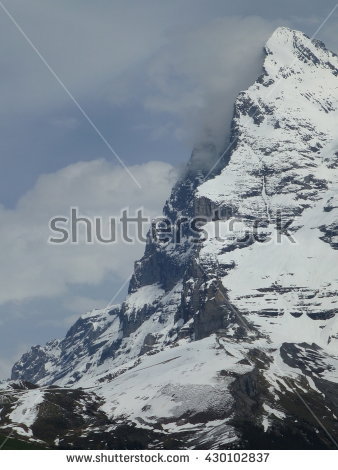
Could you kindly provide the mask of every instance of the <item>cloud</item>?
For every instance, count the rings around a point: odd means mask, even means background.
[[[56,2],[49,0],[32,0],[25,2],[18,0],[12,0],[4,5],[43,57],[64,83],[77,98],[88,95],[96,98],[103,95],[105,91],[110,90],[113,101],[119,103],[126,93],[125,85],[125,74],[143,64],[166,42],[166,28],[177,22],[175,7],[180,4],[179,0],[174,0],[168,5],[151,0],[136,2],[117,0],[99,5],[89,2],[60,0]],[[0,67],[3,72],[0,87],[4,100],[1,108],[11,112],[43,112],[52,106],[57,108],[69,102],[69,98],[26,40],[2,9],[0,19],[1,35],[10,47],[0,55]],[[132,93],[130,87],[127,92],[129,99]],[[192,2],[188,0],[186,7]]]
[[[71,92],[86,108],[106,103],[118,109],[127,103],[135,103],[158,115],[169,114],[168,125],[162,123],[163,131],[170,126],[173,137],[188,140],[191,145],[208,137],[223,145],[231,117],[233,102],[239,91],[248,87],[258,76],[262,62],[262,47],[274,29],[281,25],[304,27],[312,31],[328,13],[331,5],[323,6],[314,5],[308,17],[303,4],[291,2],[287,9],[261,0],[253,9],[252,2],[242,1],[243,6],[225,8],[224,1],[214,0],[212,9],[206,0],[175,0],[166,3],[153,0],[104,2],[99,8],[91,2],[38,0],[24,2],[13,0],[6,6]],[[3,98],[1,112],[12,114],[55,112],[70,104],[69,98],[5,14],[0,14],[0,29],[10,48],[0,56],[0,67],[3,72],[0,89]],[[333,16],[319,34],[336,45],[336,21]],[[72,117],[68,123],[72,127]],[[155,132],[150,132],[152,140]],[[173,117],[177,121],[172,125]]]
[[[58,171],[40,176],[34,187],[23,195],[13,210],[0,205],[0,241],[1,251],[0,274],[0,325],[2,333],[1,343],[0,378],[8,377],[11,365],[33,344],[42,343],[56,337],[63,337],[67,329],[83,313],[93,308],[103,308],[127,280],[132,272],[134,261],[143,255],[144,243],[129,244],[89,245],[84,244],[55,246],[47,243],[50,233],[48,225],[51,217],[58,215],[69,215],[71,206],[78,207],[81,214],[89,217],[100,216],[107,221],[109,216],[120,216],[121,209],[128,207],[131,215],[141,206],[147,216],[154,217],[161,214],[163,205],[176,178],[176,170],[171,164],[154,161],[129,167],[143,188],[137,187],[123,168],[103,159],[99,159],[88,162],[77,162]],[[121,301],[126,292],[127,284],[114,301]]]
[[[224,145],[233,111],[233,103],[238,93],[252,84],[262,71],[263,53],[263,46],[275,28],[280,24],[279,20],[268,20],[253,16],[244,18],[236,16],[215,19],[192,31],[180,34],[175,40],[161,50],[150,65],[149,76],[152,91],[145,103],[148,108],[157,112],[165,112],[180,118],[183,127],[192,144],[206,139],[211,140],[219,146]]]
[[[132,3],[132,8],[125,2],[118,0],[107,3],[101,8],[96,8],[89,3],[43,0],[31,0],[27,2],[13,0],[6,6],[34,44],[76,99],[90,107],[96,102],[110,103],[112,107],[120,108],[125,103],[137,103],[147,110],[169,113],[181,122],[182,130],[172,132],[181,138],[186,134],[190,141],[200,136],[201,128],[207,128],[215,134],[223,133],[232,111],[232,104],[236,95],[241,88],[246,88],[256,77],[260,70],[262,46],[273,30],[281,22],[254,16],[245,17],[235,16],[214,18],[222,2],[215,2],[215,12],[211,15],[206,1],[198,0],[173,1],[168,4],[147,0]],[[11,49],[0,55],[0,66],[3,71],[0,89],[3,99],[0,112],[6,111],[7,115],[55,113],[71,103],[68,96],[7,16],[2,11],[0,23],[2,33]],[[178,8],[187,14],[178,17]],[[194,11],[190,23],[188,13]]]
[[[36,0],[13,0],[4,3],[51,66],[112,145],[130,163],[138,160],[173,159],[180,163],[193,146],[206,139],[212,140],[221,148],[226,141],[235,97],[240,90],[248,87],[260,72],[263,44],[276,26],[284,25],[295,26],[311,34],[329,12],[330,4],[312,4],[310,8],[304,9],[305,2],[290,2],[272,6],[267,0],[256,2],[245,0],[231,4],[222,0],[214,0],[211,6],[208,0],[174,0],[170,2],[117,0],[98,4],[79,0],[68,1]],[[53,171],[71,162],[90,159],[104,151],[102,143],[70,99],[6,15],[0,12],[0,33],[8,46],[0,55],[2,105],[0,110],[3,120],[1,139],[4,181],[0,188],[0,199],[11,206],[20,193],[32,185],[39,172]],[[330,38],[336,37],[335,30],[336,21],[333,16],[320,31],[320,37],[331,29]],[[16,187],[8,183],[15,175],[19,164],[21,169]],[[143,131],[133,133],[133,129],[142,127]]]
[[[144,247],[141,243],[131,245],[122,243],[101,245],[97,244],[90,245],[82,243],[77,244],[51,245],[47,243],[50,232],[48,225],[50,218],[60,215],[68,217],[71,206],[78,207],[80,214],[90,217],[102,216],[105,221],[110,216],[120,216],[121,209],[127,207],[133,216],[141,205],[148,217],[155,217],[161,213],[162,206],[169,193],[175,177],[175,170],[170,164],[159,162],[150,162],[140,165],[134,165],[129,168],[141,185],[142,190],[136,186],[124,169],[102,159],[76,163],[54,173],[41,176],[34,187],[20,199],[15,209],[11,210],[0,208],[0,236],[1,252],[0,275],[0,305],[9,302],[22,302],[36,298],[62,296],[74,289],[74,285],[96,285],[112,274],[123,282],[131,272],[134,260],[142,255]]]

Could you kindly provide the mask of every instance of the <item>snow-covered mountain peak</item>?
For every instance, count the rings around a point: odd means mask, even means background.
[[[293,30],[286,27],[279,27],[274,32],[267,42],[265,48],[268,55],[267,62],[276,66],[279,71],[283,70],[285,67],[295,69],[300,73],[299,66],[312,66],[328,68],[334,73],[332,66],[337,68],[338,64],[338,59],[336,55],[326,49],[325,45],[320,41],[310,38],[300,31]]]
[[[320,185],[327,179],[335,178],[335,172],[328,171],[327,167],[336,166],[338,159],[337,154],[338,146],[336,125],[338,117],[338,58],[325,49],[324,45],[315,43],[302,33],[284,28],[278,28],[266,44],[267,55],[263,64],[264,72],[249,89],[239,94],[235,104],[231,158],[221,174],[199,186],[198,194],[219,204],[227,199],[232,208],[244,215],[261,215],[265,212],[268,218],[279,209],[291,213],[300,213],[302,204],[308,206],[325,188]],[[303,187],[295,199],[291,195],[299,184]],[[317,184],[306,187],[306,180],[316,178]]]
[[[181,216],[204,216],[203,228],[208,235],[203,242],[194,244],[186,231],[180,243],[163,244],[155,240],[148,242],[143,258],[136,262],[127,298],[121,305],[84,314],[71,328],[64,339],[33,348],[14,365],[12,378],[47,385],[66,387],[62,393],[81,387],[92,395],[85,397],[91,405],[97,394],[100,413],[104,413],[110,435],[118,435],[120,425],[128,425],[142,433],[141,445],[161,447],[168,437],[175,435],[177,446],[222,448],[233,444],[250,447],[254,436],[258,436],[261,449],[289,434],[302,445],[329,447],[332,443],[312,415],[324,416],[326,429],[333,433],[336,425],[335,414],[338,376],[337,340],[338,288],[338,57],[325,49],[324,45],[288,28],[278,28],[267,43],[264,72],[248,90],[241,92],[235,102],[230,142],[220,159],[211,143],[196,147],[186,172],[176,184],[164,209],[164,214],[174,220]],[[308,402],[313,413],[309,414],[303,402]],[[295,407],[299,394],[303,400]],[[66,436],[54,435],[59,441]]]

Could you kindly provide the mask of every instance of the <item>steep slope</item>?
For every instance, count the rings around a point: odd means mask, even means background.
[[[191,230],[184,225],[179,239],[162,242],[149,239],[143,258],[137,262],[125,302],[111,309],[93,311],[82,316],[69,331],[65,339],[34,347],[14,365],[12,378],[39,384],[41,393],[52,385],[72,390],[81,388],[99,403],[97,410],[105,424],[97,428],[93,446],[104,447],[106,427],[116,439],[110,446],[227,448],[231,446],[277,448],[335,447],[337,397],[337,299],[338,277],[337,258],[338,236],[338,58],[317,41],[312,41],[300,32],[278,27],[267,43],[263,73],[247,91],[240,93],[235,103],[231,141],[219,159],[213,144],[206,143],[196,148],[185,173],[175,186],[163,214],[176,223],[182,217],[203,216],[206,239],[195,244]],[[5,430],[15,422],[20,428],[18,405],[6,416]],[[66,445],[65,432],[62,428],[52,441]],[[87,426],[83,424],[83,437],[90,447]],[[134,437],[131,443],[124,440],[131,432]]]

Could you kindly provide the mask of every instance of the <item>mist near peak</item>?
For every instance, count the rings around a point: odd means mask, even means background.
[[[176,137],[185,141],[192,149],[199,149],[206,143],[212,151],[203,151],[195,161],[202,169],[207,168],[217,154],[221,153],[228,144],[235,100],[239,92],[248,88],[262,72],[262,67],[265,55],[264,45],[275,29],[280,25],[279,21],[268,21],[260,17],[254,16],[244,18],[238,16],[217,19],[192,31],[181,33],[155,57],[149,69],[149,80],[152,86],[152,91],[146,99],[145,106],[153,111],[165,113],[176,118],[181,125],[175,129]]]

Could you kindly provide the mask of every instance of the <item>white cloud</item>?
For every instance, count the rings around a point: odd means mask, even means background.
[[[14,210],[0,209],[0,236],[1,252],[0,275],[0,304],[13,301],[20,302],[38,298],[59,296],[69,292],[75,284],[88,286],[98,284],[109,275],[113,275],[122,281],[130,274],[135,260],[143,254],[144,246],[140,243],[131,245],[122,243],[103,245],[95,244],[91,245],[81,244],[51,245],[47,243],[50,232],[48,225],[50,218],[59,215],[69,215],[71,205],[79,207],[80,213],[89,217],[100,216],[107,220],[109,216],[119,216],[121,209],[128,207],[132,216],[142,205],[147,216],[152,217],[161,214],[162,206],[169,193],[175,177],[175,170],[169,163],[153,162],[128,167],[141,184],[142,190],[136,186],[124,169],[104,160],[95,160],[90,162],[81,162],[69,166],[55,173],[41,176],[34,187],[21,198]]]
[[[25,3],[14,0],[6,6],[50,65],[80,103],[90,110],[94,102],[109,102],[113,106],[121,107],[127,102],[133,102],[159,113],[168,112],[181,122],[182,129],[172,129],[172,136],[188,136],[190,143],[200,136],[201,128],[209,127],[215,135],[223,132],[231,115],[234,98],[241,88],[246,88],[256,77],[260,69],[262,45],[279,22],[253,16],[245,17],[235,16],[215,18],[215,14],[209,15],[207,1],[185,0],[184,4],[178,0],[167,3],[146,0],[132,3],[132,8],[124,1],[117,0],[98,9],[89,4],[73,5],[62,0],[58,2],[35,0]],[[31,114],[55,113],[60,108],[72,104],[68,96],[8,18],[4,13],[0,17],[0,27],[10,47],[10,53],[0,55],[0,66],[7,72],[2,75],[0,90],[3,97],[1,112],[6,109],[6,113],[27,112]],[[188,21],[193,8],[193,21]],[[182,17],[176,14],[182,9]]]
[[[235,14],[242,8],[225,8],[223,0],[215,1],[213,7],[206,0],[173,0],[169,2],[146,0],[131,3],[124,0],[114,0],[98,7],[90,2],[38,0],[27,2],[12,0],[7,6],[16,19],[68,88],[86,109],[103,102],[119,107],[128,102],[137,103],[158,114],[169,113],[168,125],[162,122],[159,132],[150,132],[151,139],[168,131],[175,137],[188,139],[191,145],[202,139],[205,130],[222,143],[232,114],[233,101],[240,90],[248,87],[255,79],[260,71],[263,45],[276,26],[285,25],[315,29],[328,12],[325,7],[312,8],[310,16],[294,3],[288,7],[271,9],[267,2],[256,7],[257,16]],[[52,113],[68,104],[72,105],[67,95],[4,13],[0,17],[0,28],[10,48],[0,56],[0,65],[3,71],[0,89],[3,99],[0,112]],[[336,21],[334,17],[320,30],[320,36],[336,45]],[[253,11],[249,1],[243,11]],[[172,126],[173,116],[176,120]]]
[[[206,135],[219,145],[224,144],[232,115],[234,101],[238,93],[252,84],[262,71],[263,53],[263,45],[280,22],[253,16],[244,18],[234,16],[221,18],[211,21],[198,28],[179,35],[159,52],[154,58],[150,66],[149,79],[152,85],[151,92],[146,101],[146,106],[157,112],[166,112],[181,118],[183,128],[190,138],[192,144],[204,139]]]

